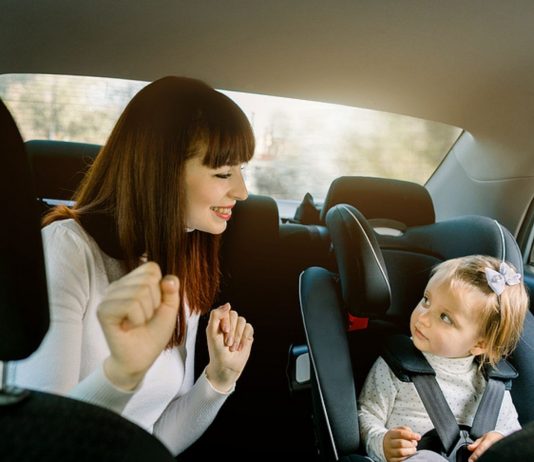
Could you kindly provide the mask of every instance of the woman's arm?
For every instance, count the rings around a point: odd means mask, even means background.
[[[209,364],[189,392],[170,403],[162,415],[154,425],[154,434],[163,441],[172,453],[176,455],[183,451],[200,437],[213,421],[219,410],[230,393],[234,390],[236,382],[243,370],[249,357],[253,340],[253,328],[245,319],[232,310],[229,303],[211,311],[206,332],[210,357]]]
[[[133,394],[119,389],[108,380],[101,364],[80,382],[84,327],[91,291],[91,273],[96,265],[89,246],[82,237],[59,221],[44,228],[42,234],[46,268],[50,315],[51,321],[49,330],[38,350],[27,359],[17,363],[15,369],[15,381],[20,386],[72,397],[77,399],[106,407],[120,414]]]
[[[53,224],[43,230],[51,315],[51,328],[39,350],[28,359],[18,364],[16,370],[16,382],[20,385],[60,394],[67,394],[75,398],[105,407],[121,413],[149,368],[165,346],[174,329],[179,302],[177,277],[172,276],[162,279],[158,264],[147,263],[110,285],[98,308],[98,320],[102,328],[98,324],[95,312],[88,313],[88,306],[97,300],[91,301],[91,282],[95,277],[95,260],[90,248],[81,236],[59,224]],[[92,335],[92,349],[102,346],[99,353],[92,351],[88,355],[103,356],[109,351],[109,355],[103,363],[96,360],[96,368],[80,382],[83,335]],[[88,317],[93,317],[92,329],[84,329]]]
[[[89,297],[88,251],[79,237],[62,227],[51,225],[42,231],[44,248],[51,322],[49,330],[38,350],[26,360],[18,362],[16,366],[16,380],[19,385],[31,388],[64,395],[70,393],[80,380],[80,367],[82,343],[83,320]]]
[[[173,455],[177,455],[185,450],[199,438],[211,424],[222,406],[233,389],[226,393],[216,390],[207,379],[205,369],[192,388],[185,394],[171,402],[154,425],[153,432],[167,447]]]

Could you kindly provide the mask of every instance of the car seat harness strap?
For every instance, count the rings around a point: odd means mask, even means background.
[[[435,372],[424,356],[413,344],[410,338],[405,335],[394,335],[387,339],[382,356],[399,380],[413,383],[434,426],[433,430],[424,435],[419,443],[418,448],[430,449],[441,454],[452,462],[466,461],[471,454],[466,446],[495,427],[504,396],[505,390],[511,388],[511,381],[518,375],[514,368],[506,361],[502,360],[494,367],[485,367],[485,374],[487,381],[486,387],[476,412],[471,428],[458,424],[450,408],[436,379]]]
[[[457,440],[460,430],[457,422],[447,403],[442,391],[434,375],[426,374],[414,374],[411,378],[414,385],[424,405],[437,433],[445,451],[448,454]]]

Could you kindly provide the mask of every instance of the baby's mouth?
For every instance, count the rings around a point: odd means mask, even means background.
[[[423,334],[422,333],[416,326],[415,328],[415,332],[418,337],[423,339],[426,340],[427,340],[427,337]]]

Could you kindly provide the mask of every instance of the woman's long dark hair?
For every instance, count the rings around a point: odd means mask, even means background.
[[[202,155],[204,165],[214,168],[247,162],[252,158],[254,150],[254,138],[251,126],[244,113],[231,99],[198,80],[180,77],[165,77],[146,86],[128,104],[74,196],[75,204],[72,209],[62,206],[55,208],[44,217],[43,225],[66,218],[74,218],[83,225],[85,219],[97,216],[109,217],[127,272],[140,265],[140,255],[146,252],[147,259],[158,263],[163,274],[176,274],[182,283],[180,289],[182,301],[186,295],[191,312],[204,313],[208,311],[217,295],[220,277],[219,264],[219,237],[200,231],[186,232],[185,213],[185,161],[196,155]],[[169,347],[182,343],[185,333],[185,310],[182,302],[175,332]]]

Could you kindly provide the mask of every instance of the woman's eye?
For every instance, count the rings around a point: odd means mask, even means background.
[[[440,316],[441,320],[448,324],[452,325],[453,323],[451,319],[447,314],[443,313]]]
[[[227,179],[231,177],[231,173],[222,173],[218,174],[216,174],[214,175],[218,178],[224,179]]]

